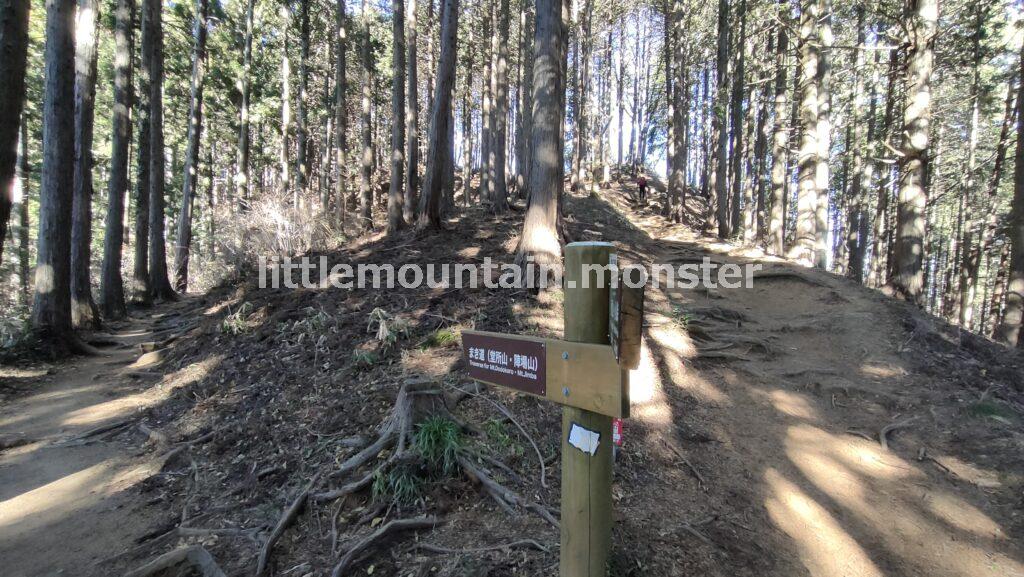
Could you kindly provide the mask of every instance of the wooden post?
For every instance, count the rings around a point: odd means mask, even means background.
[[[612,418],[588,411],[567,406],[563,408],[562,435],[561,534],[560,577],[605,577],[610,556],[612,519]],[[564,292],[564,339],[573,342],[608,344],[610,273],[587,271],[588,287],[582,288],[585,265],[608,265],[614,250],[611,243],[585,242],[568,244],[565,249]],[[599,434],[596,452],[592,455],[569,443],[570,432],[574,425]],[[567,386],[562,394],[572,395],[572,386]],[[598,287],[599,274],[604,276],[602,286]]]

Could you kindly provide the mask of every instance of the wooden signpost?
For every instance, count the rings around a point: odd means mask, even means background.
[[[568,244],[565,249],[564,293],[564,340],[472,331],[463,331],[463,347],[469,375],[476,380],[526,393],[563,405],[562,434],[562,473],[560,577],[605,577],[611,548],[612,510],[612,419],[629,417],[629,370],[635,368],[639,358],[643,302],[643,289],[611,289],[611,276],[608,270],[585,269],[585,265],[607,265],[615,262],[613,244],[589,242]]]

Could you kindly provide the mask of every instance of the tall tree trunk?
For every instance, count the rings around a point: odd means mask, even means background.
[[[890,193],[884,178],[880,178],[876,194],[877,198],[872,237],[872,261],[869,272],[868,285],[875,287],[885,283],[888,255]],[[896,87],[900,57],[897,51],[890,51],[887,80],[886,104],[880,133],[881,137],[875,147],[876,151],[877,164],[880,174],[891,173],[890,169],[883,159],[888,155],[887,146],[892,137],[895,111]]]
[[[508,124],[508,62],[509,14],[509,0],[497,0],[497,8],[493,49],[495,55],[492,76],[492,92],[493,98],[492,125],[490,150],[491,156],[489,181],[491,208],[496,215],[508,211],[508,197],[506,171]]]
[[[255,0],[246,0],[245,31],[243,50],[242,77],[239,81],[241,100],[239,116],[239,128],[236,175],[235,182],[237,202],[247,208],[251,192],[250,161],[251,148],[250,139],[250,108],[252,65],[252,46],[254,22],[254,12]]]
[[[673,143],[671,169],[668,194],[670,210],[668,216],[674,222],[682,222],[682,218],[685,213],[687,169],[687,153],[686,138],[689,122],[689,102],[690,84],[688,43],[685,33],[690,28],[683,23],[685,6],[683,0],[674,0],[672,24],[675,29],[675,70],[668,73],[676,78],[671,93],[673,104],[671,108],[673,119],[673,128],[671,136]]]
[[[310,27],[309,14],[309,0],[298,0],[300,16],[300,46],[299,69],[299,92],[296,102],[297,129],[296,134],[296,174],[295,193],[298,200],[298,206],[306,202],[307,191],[309,179],[309,133],[307,103],[308,97]]]
[[[778,37],[775,44],[775,122],[772,132],[771,193],[768,223],[768,254],[781,255],[785,252],[785,227],[787,174],[790,174],[790,128],[786,125],[790,112],[790,103],[787,98],[788,83],[786,79],[786,53],[790,47],[790,37],[787,32],[790,25],[790,2],[786,0],[778,0]]]
[[[152,11],[150,7],[150,0],[141,0],[140,11],[141,15],[140,64],[139,85],[136,93],[138,104],[138,136],[136,180],[135,187],[135,239],[132,281],[132,301],[139,305],[148,306],[152,300],[152,291],[149,272],[149,201],[151,150],[150,128],[151,124],[151,95],[153,30],[150,22]]]
[[[766,220],[768,207],[767,188],[769,182],[767,162],[768,142],[770,137],[768,124],[770,109],[768,98],[770,91],[769,85],[764,85],[759,96],[759,111],[757,117],[756,140],[754,146],[754,169],[756,176],[756,186],[755,190],[756,206],[752,209],[754,216],[752,220],[753,233],[750,237],[749,241],[756,241],[759,245],[764,246],[766,238]],[[766,54],[772,54],[779,39],[778,35],[781,28],[771,31]],[[765,64],[762,69],[762,73],[767,73],[769,65]]]
[[[335,106],[334,110],[335,120],[334,128],[335,132],[335,182],[336,222],[343,230],[347,212],[347,182],[349,178],[349,173],[346,158],[348,154],[347,137],[348,122],[347,105],[347,53],[348,41],[346,24],[345,5],[346,0],[336,0],[335,19],[335,37],[337,41],[337,54],[335,73]]]
[[[93,181],[92,177],[93,161],[92,147],[94,129],[97,56],[97,28],[99,4],[96,0],[80,0],[76,24],[75,75],[75,167],[73,197],[71,243],[71,303],[72,323],[75,328],[97,329],[100,325],[99,312],[92,295],[91,286],[91,258]]]
[[[730,229],[733,234],[741,233],[742,223],[743,160],[745,153],[744,124],[745,72],[746,16],[746,0],[740,0],[737,11],[736,18],[739,23],[739,34],[736,38],[735,49],[735,67],[732,75],[731,116],[732,139],[731,170],[732,199]]]
[[[521,34],[520,55],[522,75],[519,87],[519,115],[518,134],[516,138],[517,149],[516,158],[516,184],[518,196],[524,199],[528,198],[528,184],[532,152],[529,142],[533,122],[532,117],[533,44],[533,27],[534,23],[533,0],[520,0],[522,4],[520,22]]]
[[[408,59],[407,64],[407,93],[405,101],[406,168],[403,216],[407,223],[414,223],[418,199],[419,177],[419,134],[418,87],[417,12],[417,0],[409,0],[407,8],[408,17],[407,24]]]
[[[1000,328],[1004,319],[1004,307],[1009,270],[1009,262],[1011,251],[1011,242],[1003,243],[998,255],[998,261],[996,265],[996,272],[989,304],[989,312],[984,334],[991,335],[995,341],[999,335]]]
[[[13,202],[13,191],[18,151],[19,129],[25,97],[25,78],[29,32],[30,0],[0,0],[0,55],[0,96],[0,126],[0,262],[3,255],[3,240],[7,235],[7,229]]]
[[[203,94],[206,56],[207,26],[209,0],[196,0],[193,33],[192,69],[191,78],[188,133],[188,139],[183,180],[183,187],[175,247],[175,287],[177,291],[186,292],[188,287],[188,272],[192,231],[192,214],[198,181],[203,123]]]
[[[587,111],[590,95],[590,65],[593,42],[591,31],[594,5],[594,0],[583,0],[580,15],[580,28],[578,32],[577,53],[577,64],[575,73],[574,110],[575,124],[574,137],[575,141],[572,166],[573,170],[571,181],[573,190],[587,186],[586,160],[589,153],[587,136],[588,132],[589,116]]]
[[[1019,337],[1024,316],[1024,46],[1020,54],[1017,101],[1017,136],[1015,156],[1014,183],[1014,192],[1008,229],[1008,235],[1011,247],[1006,286],[1005,306],[1002,315],[1002,320],[994,334],[994,339],[1006,345],[1020,347],[1024,341]]]
[[[20,128],[19,148],[17,163],[15,201],[17,205],[19,218],[16,234],[18,242],[18,269],[20,293],[20,301],[25,305],[29,305],[31,296],[29,231],[30,226],[29,203],[29,189],[31,168],[29,160],[27,121],[23,115]]]
[[[374,162],[373,134],[371,113],[374,63],[372,50],[371,23],[368,0],[362,0],[362,17],[365,36],[362,45],[362,52],[363,78],[361,108],[361,143],[362,149],[360,161],[361,170],[360,189],[360,228],[367,230],[372,229],[372,206],[373,202],[372,177]]]
[[[718,16],[716,66],[716,92],[714,108],[713,129],[717,140],[715,146],[715,168],[712,178],[713,201],[708,205],[714,207],[716,216],[718,237],[722,239],[730,237],[732,233],[729,210],[728,181],[728,123],[726,115],[729,87],[728,63],[729,59],[729,0],[718,0]]]
[[[133,27],[134,0],[118,0],[116,12],[114,69],[111,155],[108,185],[108,209],[106,215],[103,259],[100,282],[100,303],[104,319],[117,320],[127,316],[121,270],[124,235],[123,225],[126,199],[129,185],[129,165],[131,134],[131,114],[133,102],[132,81]]]
[[[530,199],[517,251],[517,262],[524,263],[531,259],[538,264],[557,266],[561,261],[561,242],[558,228],[564,157],[564,138],[563,134],[567,48],[565,44],[566,31],[563,0],[536,0],[533,76],[532,80],[533,126],[530,136],[531,160],[528,185]]]
[[[491,135],[491,128],[493,120],[492,110],[493,106],[491,87],[491,78],[493,74],[493,49],[494,17],[493,5],[495,0],[481,1],[480,7],[484,10],[483,21],[483,33],[481,37],[483,66],[483,75],[481,79],[481,107],[480,174],[478,196],[481,203],[490,203],[490,161],[491,157],[490,148],[492,140]]]
[[[470,204],[473,155],[474,146],[473,131],[473,108],[472,103],[473,79],[472,75],[465,75],[462,97],[462,140],[463,154],[462,169],[463,191],[463,204],[467,209]],[[474,62],[474,36],[472,27],[470,27],[466,44],[466,49],[463,56],[465,70],[471,70]]]
[[[996,204],[1004,169],[1005,162],[1010,140],[1010,133],[1016,121],[1016,96],[1018,78],[1014,74],[1008,82],[1004,108],[1003,119],[997,143],[991,176],[987,185],[987,196],[984,207],[981,212],[988,215],[986,224],[981,230],[981,237],[979,242],[973,244],[971,250],[979,255],[977,258],[990,251],[1000,223],[1000,215],[996,208]],[[976,286],[981,267],[973,271],[974,277],[971,282]]]
[[[907,97],[903,119],[903,145],[898,162],[900,178],[894,275],[891,282],[892,288],[897,295],[913,303],[919,303],[923,290],[923,255],[925,231],[925,210],[927,199],[925,182],[928,166],[931,81],[934,57],[934,47],[938,17],[938,0],[910,0],[911,11],[908,16],[911,39],[906,93]]]
[[[165,300],[174,300],[176,296],[169,281],[166,260],[165,229],[165,150],[163,122],[163,86],[164,68],[162,14],[163,5],[161,0],[149,0],[152,16],[150,20],[152,28],[153,40],[152,45],[150,115],[150,144],[149,247],[150,283],[154,297]]]
[[[818,142],[819,82],[819,69],[821,57],[821,47],[819,38],[819,24],[821,17],[821,0],[804,0],[801,6],[800,27],[800,70],[799,113],[800,141],[798,164],[798,191],[794,243],[789,255],[808,267],[816,263],[816,213],[819,196],[817,175],[819,150]]]
[[[819,10],[817,33],[817,40],[820,45],[816,80],[818,101],[816,121],[816,135],[817,153],[815,157],[815,186],[817,197],[815,204],[814,265],[820,269],[826,269],[828,263],[829,221],[829,196],[831,177],[829,165],[832,139],[831,134],[831,53],[834,42],[832,27],[832,0],[818,0]]]
[[[291,62],[289,54],[289,42],[291,22],[291,15],[289,7],[286,3],[280,7],[279,12],[281,22],[282,36],[280,77],[281,83],[281,127],[280,170],[281,192],[285,195],[293,191],[291,176],[289,145],[291,133]],[[297,206],[297,192],[293,199],[293,204]]]
[[[71,327],[70,294],[70,236],[74,163],[67,160],[74,158],[75,137],[74,132],[75,109],[74,101],[75,60],[74,23],[75,0],[46,0],[45,75],[43,110],[43,162],[41,180],[35,288],[32,316],[32,325],[37,334],[59,353],[67,352],[74,339]]]
[[[617,164],[621,171],[624,161],[623,140],[625,101],[626,53],[627,39],[625,19],[623,16],[619,23],[619,48],[618,53],[619,61],[619,65],[617,77],[616,103],[617,115]]]
[[[452,90],[454,83],[457,52],[457,39],[459,11],[459,0],[444,0],[441,16],[441,50],[436,75],[431,114],[428,151],[424,184],[419,207],[419,227],[441,228],[441,199],[446,180],[454,180],[453,175],[445,174],[453,166],[451,159],[453,154],[451,136],[452,124]]]
[[[392,115],[390,184],[388,198],[388,208],[387,231],[394,234],[405,225],[404,214],[405,202],[404,198],[405,182],[404,174],[405,124],[402,119],[406,109],[405,98],[405,73],[406,69],[405,54],[406,49],[404,16],[405,12],[404,0],[392,0],[392,35],[393,39],[392,62]]]
[[[986,9],[984,3],[976,3],[973,8],[975,12],[975,25],[972,37],[972,79],[970,99],[971,105],[971,118],[968,141],[967,164],[964,175],[962,201],[965,206],[970,207],[973,199],[977,195],[976,186],[977,152],[981,100],[982,96],[981,71],[982,59],[981,40],[984,33],[985,15]],[[961,242],[959,323],[962,328],[970,327],[973,321],[974,304],[976,293],[977,277],[981,262],[981,254],[976,248],[981,239],[980,227],[981,219],[967,213]]]
[[[875,83],[870,79],[869,102],[866,121],[868,125],[866,140],[864,136],[864,122],[858,111],[862,109],[864,96],[864,77],[866,32],[865,27],[865,8],[860,5],[857,9],[857,28],[858,40],[855,64],[853,123],[853,144],[852,174],[849,214],[847,225],[848,276],[857,283],[863,283],[869,229],[868,200],[867,195],[872,185],[873,173],[873,162],[865,157],[864,152],[866,147],[874,146],[875,118],[877,108]],[[875,65],[879,60],[876,52]]]
[[[675,211],[672,181],[675,174],[674,172],[677,128],[682,129],[677,120],[676,115],[678,105],[677,100],[678,81],[675,76],[677,57],[676,51],[682,42],[681,36],[675,29],[681,16],[677,8],[678,0],[664,0],[662,8],[663,12],[663,30],[664,34],[663,47],[664,78],[666,111],[666,151],[665,156],[667,185],[665,191],[665,200],[662,215],[669,219]]]

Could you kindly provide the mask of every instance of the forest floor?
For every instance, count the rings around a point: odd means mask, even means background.
[[[62,364],[1,369],[0,444],[0,563],[6,576],[121,574],[183,544],[202,545],[228,575],[254,575],[261,548],[292,503],[308,501],[271,547],[266,575],[326,575],[347,552],[354,560],[350,574],[484,576],[557,574],[558,530],[542,517],[559,503],[559,409],[534,398],[472,388],[462,369],[458,341],[443,337],[464,328],[560,337],[562,293],[555,289],[536,295],[505,290],[261,290],[250,280],[153,310],[111,330],[109,355]],[[642,365],[631,377],[633,408],[615,470],[613,575],[795,576],[1024,576],[1024,370],[1019,356],[844,279],[700,236],[684,225],[667,224],[655,206],[637,208],[618,185],[593,197],[568,195],[567,224],[574,239],[614,241],[625,261],[678,264],[703,259],[764,264],[753,289],[649,290]],[[463,473],[448,474],[423,485],[414,504],[376,504],[369,488],[336,500],[296,497],[341,486],[386,461],[387,451],[348,476],[330,475],[375,438],[404,385],[426,380],[441,389],[467,432],[466,446],[482,469],[532,507],[506,510]],[[327,255],[329,263],[376,263],[511,262],[522,213],[495,218],[474,207],[438,237],[373,235]],[[440,519],[432,529],[395,533],[362,549],[352,544],[400,519],[426,514]],[[139,344],[158,342],[159,352],[140,357]],[[378,340],[381,318],[394,336]]]

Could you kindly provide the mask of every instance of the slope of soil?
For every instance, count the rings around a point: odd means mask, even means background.
[[[935,576],[1024,575],[1022,373],[1019,359],[985,341],[956,334],[915,311],[830,274],[790,267],[782,261],[703,239],[681,225],[669,225],[650,208],[636,209],[616,187],[595,197],[567,198],[568,226],[575,239],[614,241],[627,261],[679,264],[709,256],[720,262],[760,262],[766,267],[753,289],[650,290],[643,365],[632,377],[634,411],[616,467],[613,575],[908,575]],[[558,530],[536,513],[558,508],[560,415],[555,406],[496,390],[477,393],[461,370],[458,345],[440,336],[462,328],[561,336],[561,294],[479,289],[355,290],[259,290],[252,281],[190,302],[198,325],[157,354],[144,389],[165,392],[146,401],[129,426],[88,445],[92,451],[129,452],[145,471],[120,483],[95,476],[76,485],[96,492],[94,502],[124,522],[103,536],[81,536],[75,553],[56,546],[29,549],[29,543],[75,524],[84,507],[50,506],[48,523],[19,527],[18,540],[0,550],[0,559],[20,559],[16,575],[42,575],[61,568],[82,575],[115,575],[186,542],[204,545],[228,575],[253,575],[261,546],[283,513],[314,478],[316,490],[335,488],[371,470],[388,452],[343,479],[328,476],[375,435],[392,409],[401,384],[425,379],[461,401],[452,410],[465,427],[478,464],[532,507],[506,511],[465,475],[454,474],[425,485],[413,504],[379,506],[368,488],[336,501],[308,502],[269,555],[268,575],[326,575],[356,540],[394,520],[429,513],[444,520],[432,530],[395,534],[356,555],[351,575],[557,575]],[[521,214],[496,219],[475,208],[437,236],[372,237],[326,257],[336,263],[511,262]],[[8,486],[0,511],[45,483],[74,482],[68,470]],[[74,389],[75,370],[62,368],[52,387]],[[471,551],[525,539],[537,541],[512,548]],[[41,417],[26,417],[24,429],[44,430]],[[27,445],[0,453],[5,462],[32,448]],[[36,449],[40,462],[61,459]],[[109,495],[115,485],[130,507]],[[442,554],[424,544],[463,551]],[[0,522],[8,532],[21,518]],[[114,400],[131,394],[111,387]]]

